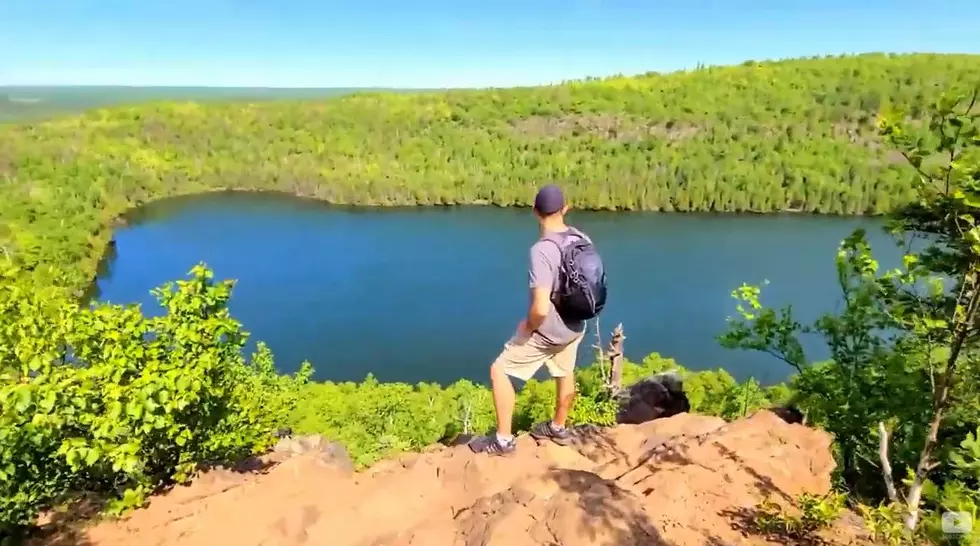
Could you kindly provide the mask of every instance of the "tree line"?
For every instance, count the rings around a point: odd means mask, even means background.
[[[95,110],[72,117],[0,127],[0,246],[38,277],[45,278],[44,265],[69,270],[75,288],[91,280],[116,218],[131,207],[168,196],[220,189],[275,190],[347,204],[466,204],[527,205],[539,183],[554,180],[566,186],[573,205],[585,208],[676,211],[792,211],[837,214],[879,214],[911,199],[905,164],[877,137],[873,122],[882,105],[906,106],[910,120],[922,119],[922,109],[944,89],[980,75],[980,56],[870,54],[700,68],[685,72],[585,80],[544,87],[404,93],[361,93],[335,99],[239,103],[158,102]]]

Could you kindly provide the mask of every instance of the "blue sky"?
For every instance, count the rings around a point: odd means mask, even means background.
[[[873,51],[980,52],[980,13],[975,0],[908,1],[904,0],[747,1],[571,0],[417,0],[413,1],[233,0],[0,0],[0,85],[63,84],[176,85],[304,87],[446,87],[530,85],[584,77],[684,69],[700,63],[729,64],[745,60]]]

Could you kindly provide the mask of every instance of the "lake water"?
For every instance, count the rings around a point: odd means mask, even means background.
[[[99,300],[117,303],[141,303],[150,315],[162,312],[148,292],[154,287],[183,277],[199,260],[207,263],[219,278],[238,279],[230,310],[256,340],[267,341],[281,370],[293,372],[304,359],[314,363],[317,379],[360,380],[370,371],[382,381],[437,381],[446,384],[462,377],[484,382],[490,363],[526,311],[528,247],[537,236],[537,225],[529,210],[482,207],[377,209],[336,207],[279,195],[231,193],[172,199],[139,209],[116,234],[117,250],[104,264],[97,286]],[[762,294],[767,305],[792,303],[799,319],[810,320],[840,304],[833,259],[840,240],[858,226],[869,227],[869,237],[888,264],[898,256],[876,220],[838,217],[571,212],[568,221],[591,234],[606,263],[609,287],[608,305],[599,320],[604,341],[617,322],[625,324],[627,357],[637,360],[654,350],[692,369],[723,367],[740,380],[752,376],[766,383],[785,379],[790,367],[764,354],[722,349],[715,340],[736,308],[730,292],[742,283],[770,282]],[[814,357],[827,356],[816,339],[809,346]],[[592,331],[580,354],[591,361]]]

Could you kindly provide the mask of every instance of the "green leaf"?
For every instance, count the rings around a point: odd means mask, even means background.
[[[85,462],[86,466],[92,466],[100,459],[100,454],[97,448],[92,448],[87,451],[85,458]]]
[[[18,413],[26,412],[31,406],[33,399],[32,393],[29,387],[23,384],[17,391],[16,396],[16,402],[14,408]]]

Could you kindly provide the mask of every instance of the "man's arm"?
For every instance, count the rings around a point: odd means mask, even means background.
[[[551,256],[544,250],[543,245],[537,244],[531,247],[529,272],[530,303],[528,313],[524,325],[528,335],[540,327],[549,313],[551,304],[551,297],[556,270],[556,264]]]

